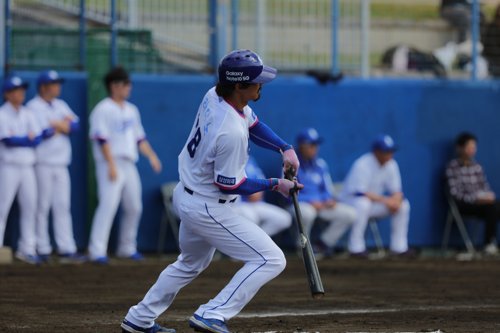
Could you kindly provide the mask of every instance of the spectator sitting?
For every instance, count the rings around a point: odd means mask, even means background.
[[[488,24],[485,29],[485,33],[482,39],[484,45],[483,56],[487,59],[488,63],[489,71],[490,75],[496,77],[500,77],[500,4],[496,9],[495,15],[493,21]]]
[[[290,227],[292,222],[292,216],[285,210],[275,205],[268,203],[263,200],[264,192],[257,192],[253,194],[245,196],[241,196],[241,200],[234,207],[240,214],[259,226],[271,237]],[[253,157],[250,156],[247,164],[245,170],[247,178],[265,178],[264,174]]]
[[[404,196],[402,189],[401,176],[397,162],[393,159],[393,155],[396,150],[396,146],[392,138],[387,135],[381,135],[372,143],[372,151],[361,156],[353,164],[346,178],[340,199],[356,208],[357,218],[351,230],[349,245],[349,251],[353,256],[367,257],[366,246],[364,236],[366,227],[370,218],[383,218],[391,215],[392,222],[390,248],[391,252],[396,255],[408,255],[413,253],[408,250],[408,242],[407,238],[410,210],[410,203]]]
[[[453,27],[457,29],[458,31],[457,43],[462,43],[466,40],[471,29],[472,13],[472,0],[442,0],[440,7],[440,16],[445,20]],[[480,13],[480,21],[484,21],[484,17],[483,13]]]
[[[497,254],[498,250],[496,238],[497,222],[500,217],[500,201],[496,200],[495,194],[491,189],[486,178],[483,168],[474,160],[477,150],[477,139],[472,133],[462,133],[457,137],[456,142],[457,157],[449,162],[446,169],[446,176],[448,189],[451,196],[456,200],[459,211],[464,214],[476,216],[484,220],[486,225],[484,241],[485,246],[484,251],[488,254]]]
[[[356,218],[356,214],[353,208],[345,204],[337,202],[333,197],[332,192],[332,182],[327,163],[322,159],[318,157],[318,146],[323,141],[316,130],[312,128],[308,128],[301,131],[297,137],[298,151],[298,155],[300,162],[300,166],[298,174],[298,181],[304,185],[304,189],[300,191],[300,195],[298,196],[304,229],[308,235],[310,234],[313,224],[317,217],[328,222],[328,226],[321,234],[319,243],[316,247],[317,254],[326,255],[331,255],[338,241],[350,227]]]

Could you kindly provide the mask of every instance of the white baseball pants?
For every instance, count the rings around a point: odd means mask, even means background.
[[[328,227],[323,231],[319,238],[329,247],[334,247],[343,235],[344,235],[354,222],[356,217],[356,211],[348,205],[339,202],[332,208],[323,209],[318,212],[310,203],[304,202],[299,202],[304,230],[307,232],[308,237],[310,237],[310,233],[312,229],[314,222],[318,216],[329,223]],[[292,205],[291,210],[295,209]]]
[[[77,250],[74,238],[71,211],[71,188],[69,171],[66,165],[36,164],[35,169],[37,180],[38,193],[37,218],[36,234],[37,238],[37,252],[40,254],[50,254],[52,251],[49,232],[49,212],[52,210],[53,229],[58,252],[60,254],[68,254],[75,253]]]
[[[179,290],[193,280],[209,265],[216,249],[233,258],[244,262],[243,266],[217,296],[198,308],[195,313],[201,317],[223,320],[227,320],[239,313],[242,309],[253,297],[262,286],[282,272],[286,264],[284,254],[280,249],[261,228],[237,214],[230,203],[218,204],[216,198],[210,199],[199,196],[195,193],[191,195],[184,191],[183,184],[179,183],[174,192],[174,204],[182,221],[180,227],[180,246],[181,252],[176,261],[165,269],[140,303],[130,308],[125,318],[140,327],[150,327],[156,318],[170,306]]]
[[[366,250],[365,237],[365,231],[370,218],[383,218],[391,216],[391,228],[390,250],[396,253],[401,253],[408,250],[408,242],[407,238],[410,212],[410,205],[408,200],[404,199],[400,208],[396,213],[391,215],[390,211],[384,204],[373,202],[367,198],[362,197],[350,199],[349,203],[356,209],[357,217],[351,231],[349,242],[349,251],[352,253],[358,253]]]
[[[29,165],[7,164],[0,164],[0,183],[1,187],[0,194],[0,246],[3,245],[4,236],[6,224],[9,212],[15,197],[18,195],[18,201],[20,208],[20,237],[18,241],[18,245],[17,252],[27,255],[36,255],[36,238],[35,234],[36,222],[37,188],[35,175],[33,166]]]
[[[116,255],[122,257],[127,257],[137,252],[137,236],[138,228],[142,211],[142,203],[141,199],[142,191],[140,179],[135,163],[129,160],[121,159],[116,159],[115,161],[117,168],[117,179],[111,181],[108,174],[108,167],[106,162],[96,162],[96,173],[98,188],[98,198],[99,202],[93,219],[89,243],[89,255],[91,260],[107,255],[109,237],[114,218],[121,202],[122,213],[120,224]]]
[[[290,227],[292,222],[292,217],[289,212],[275,205],[265,202],[259,201],[261,202],[239,202],[234,205],[234,209],[241,215],[252,222],[258,225],[271,237]]]

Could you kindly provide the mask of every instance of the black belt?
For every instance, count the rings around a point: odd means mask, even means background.
[[[194,193],[195,192],[190,189],[186,187],[184,187],[184,189],[188,194],[193,195]],[[227,202],[227,200],[225,199],[218,199],[218,203],[223,204]],[[234,203],[236,201],[237,197],[234,198],[228,201],[231,203]]]

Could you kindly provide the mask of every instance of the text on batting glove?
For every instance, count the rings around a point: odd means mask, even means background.
[[[303,188],[304,186],[296,181],[292,181],[285,179],[278,179],[278,184],[273,187],[273,191],[276,191],[283,195],[286,198],[288,198],[292,190],[299,190]]]
[[[288,170],[292,169],[294,172],[294,176],[296,176],[300,165],[299,160],[292,146],[288,146],[290,147],[282,152],[283,162],[283,170],[285,174]]]

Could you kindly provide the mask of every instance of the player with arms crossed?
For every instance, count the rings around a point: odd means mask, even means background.
[[[264,65],[259,56],[250,50],[236,50],[225,56],[220,63],[218,69],[219,78],[216,87],[211,88],[203,98],[187,142],[179,156],[180,181],[174,192],[173,202],[181,219],[179,240],[181,252],[176,262],[167,267],[139,304],[131,307],[122,324],[123,332],[175,332],[175,330],[164,328],[155,323],[155,319],[169,307],[178,291],[199,275],[210,263],[216,249],[233,258],[245,262],[243,266],[217,296],[199,307],[189,321],[189,326],[199,332],[229,332],[225,322],[238,314],[263,285],[281,273],[286,264],[283,252],[261,228],[236,213],[232,204],[239,194],[249,194],[265,190],[275,190],[287,197],[291,189],[303,188],[301,184],[284,179],[273,178],[269,179],[247,178],[244,171],[248,156],[249,138],[258,145],[282,153],[285,168],[298,170],[299,162],[293,148],[276,135],[268,126],[258,120],[247,102],[259,100],[262,84],[274,80],[277,70]]]
[[[79,129],[79,119],[66,102],[58,98],[61,92],[61,85],[65,80],[54,70],[40,72],[37,82],[38,94],[27,103],[27,107],[32,110],[34,116],[43,132],[44,139],[36,149],[36,159],[35,171],[37,178],[38,197],[37,216],[37,251],[40,258],[43,262],[49,261],[52,250],[49,232],[49,213],[52,208],[54,234],[59,256],[62,262],[83,262],[85,257],[78,254],[73,232],[71,209],[71,189],[70,176],[68,168],[72,158],[72,151],[69,135]]]

